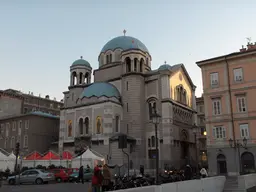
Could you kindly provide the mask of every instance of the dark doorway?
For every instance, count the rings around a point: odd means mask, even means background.
[[[227,174],[227,167],[226,158],[223,154],[219,154],[217,157],[217,162],[218,174],[223,175]]]
[[[243,173],[249,173],[254,172],[255,168],[255,164],[254,155],[252,153],[248,152],[244,152],[241,156],[241,160],[242,168]]]

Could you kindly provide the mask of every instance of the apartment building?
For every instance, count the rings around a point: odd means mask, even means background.
[[[22,95],[18,94],[14,94],[7,92],[1,91],[0,89],[0,118],[11,115],[17,115],[22,113],[23,97]]]
[[[20,92],[21,91],[10,89],[6,89],[8,90],[1,91],[6,94],[10,94],[14,96],[20,96],[23,100],[21,108],[21,113],[24,114],[34,111],[40,111],[44,113],[48,113],[50,114],[59,116],[60,112],[60,109],[63,105],[63,100],[59,101],[58,102],[55,98],[51,99],[49,95],[44,96],[46,97],[36,96],[32,93],[34,92],[29,92],[28,94]],[[15,106],[18,108],[19,106],[18,104],[17,106],[11,101],[10,100],[7,104],[7,106]]]
[[[256,133],[255,129],[256,123],[256,102],[253,101],[256,96],[256,78],[255,74],[256,70],[256,44],[248,43],[247,48],[243,47],[237,52],[197,62],[196,64],[201,68],[203,84],[204,107],[205,113],[205,122],[207,134],[207,146],[209,169],[209,173],[212,175],[222,174],[233,175],[237,175],[243,172],[250,172],[255,170],[256,140]]]
[[[21,155],[25,155],[31,152],[36,151],[43,153],[50,149],[51,143],[58,141],[59,127],[59,117],[50,114],[39,112],[29,112],[31,113],[17,115],[12,117],[8,117],[0,119],[0,148],[10,153],[10,152],[14,151],[16,142],[20,142],[20,149]]]
[[[200,164],[205,167],[208,167],[207,152],[206,134],[207,135],[205,124],[205,119],[204,106],[204,102],[203,95],[202,97],[198,97],[196,98],[197,114],[197,125],[200,131],[199,131],[200,133],[198,135],[198,144],[199,152]]]

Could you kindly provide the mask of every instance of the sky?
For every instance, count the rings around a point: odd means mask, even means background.
[[[111,0],[0,0],[0,7],[0,89],[6,89],[10,88],[20,90],[27,93],[32,92],[36,95],[55,97],[59,100],[63,98],[63,91],[68,90],[69,82],[69,68],[72,62],[81,57],[89,61],[94,70],[98,68],[98,56],[102,48],[108,41],[117,36],[123,35],[123,29],[127,31],[126,35],[135,37],[142,41],[147,47],[152,57],[152,69],[156,69],[165,62],[171,65],[180,63],[184,64],[193,82],[197,86],[196,95],[201,97],[202,91],[201,69],[194,62],[238,51],[242,45],[246,45],[248,36],[256,42],[256,26],[254,22],[256,17],[256,1],[252,0],[206,0],[131,0],[127,1]]]

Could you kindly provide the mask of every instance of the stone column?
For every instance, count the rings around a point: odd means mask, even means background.
[[[196,100],[195,91],[195,87],[193,87],[192,92],[192,109],[196,111],[197,111]],[[197,126],[197,115],[195,112],[193,115],[193,125],[195,123]]]
[[[73,76],[71,72],[70,74],[70,86],[74,85],[73,84]]]
[[[131,72],[134,72],[134,59],[132,57],[131,62]]]

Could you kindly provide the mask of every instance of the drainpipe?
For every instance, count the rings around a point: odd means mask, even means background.
[[[227,56],[226,55],[224,59],[225,59],[227,73],[228,83],[228,91],[230,103],[231,117],[232,130],[233,134],[233,141],[236,142],[235,127],[234,122],[233,107],[232,98],[231,89],[230,78],[229,65],[227,60]],[[234,148],[235,156],[236,158],[236,148]],[[237,161],[235,157],[235,163],[237,166]],[[238,174],[238,172],[237,167],[236,165],[236,170]]]

